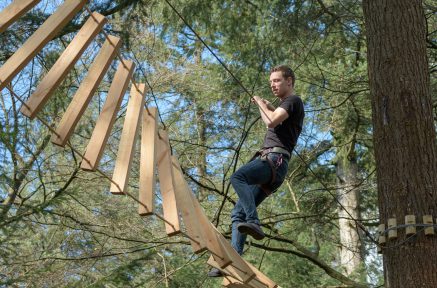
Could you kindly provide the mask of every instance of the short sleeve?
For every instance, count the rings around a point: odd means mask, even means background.
[[[280,103],[279,107],[280,107],[287,111],[288,115],[291,116],[293,112],[293,98],[295,97],[288,97],[281,103]]]

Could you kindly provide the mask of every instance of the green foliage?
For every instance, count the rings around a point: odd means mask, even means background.
[[[333,287],[343,285],[339,276],[327,274],[323,266],[341,272],[336,173],[340,163],[345,168],[354,160],[358,167],[361,222],[373,234],[377,216],[370,101],[367,83],[366,52],[360,1],[334,1],[276,0],[227,1],[184,0],[171,2],[184,18],[226,65],[250,93],[273,101],[268,82],[270,68],[283,63],[291,65],[297,76],[295,91],[304,100],[306,111],[305,127],[290,163],[287,178],[277,192],[259,207],[259,214],[269,238],[263,242],[249,242],[244,257],[283,287]],[[117,152],[127,101],[126,95],[99,168],[106,176],[79,170],[80,156],[69,148],[62,149],[49,144],[50,131],[39,120],[29,121],[18,113],[21,104],[3,90],[0,117],[0,196],[3,201],[0,225],[0,286],[53,287],[219,287],[221,280],[206,278],[208,253],[193,256],[188,239],[181,237],[166,238],[163,222],[153,216],[144,218],[136,215],[137,203],[128,197],[110,195],[108,188]],[[159,106],[160,128],[168,129],[173,152],[178,158],[191,188],[198,197],[208,216],[223,234],[230,237],[230,212],[237,198],[229,182],[230,175],[261,147],[265,129],[256,107],[250,103],[250,96],[222,66],[164,1],[94,1],[90,7],[101,12],[114,10],[105,31],[123,38],[122,56],[136,63],[135,80],[150,84],[146,99],[147,106]],[[52,126],[59,122],[94,58],[99,44],[93,43],[38,116]],[[63,34],[44,49],[13,83],[13,90],[27,98],[74,35]],[[116,66],[114,62],[69,141],[78,152],[84,151],[104,102]],[[365,262],[349,279],[362,283],[381,284],[381,267],[374,245],[366,238]],[[25,30],[5,33],[0,60],[4,61],[20,44]],[[139,155],[138,148],[132,166],[129,193],[138,195]],[[430,34],[430,74],[435,75],[435,42]],[[25,18],[33,24],[41,22],[45,13],[38,8]],[[157,197],[157,211],[162,214],[161,199]],[[436,90],[435,76],[430,83],[432,91]],[[428,25],[434,25],[435,19],[430,17]],[[430,14],[432,7],[425,1]]]

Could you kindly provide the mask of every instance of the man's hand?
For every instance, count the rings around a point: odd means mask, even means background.
[[[257,104],[261,101],[264,100],[258,96],[253,96],[251,99],[253,103]]]
[[[276,109],[268,100],[262,99],[262,101],[267,105],[265,106],[269,109],[267,110],[274,111]]]
[[[251,101],[257,104],[259,108],[263,122],[267,125],[268,128],[274,128],[278,125],[282,123],[283,121],[289,117],[288,113],[284,108],[280,107],[276,108],[268,101],[259,97],[260,96],[252,96]]]
[[[253,98],[251,99],[253,103],[257,104],[259,106],[265,106],[268,110],[273,111],[275,110],[275,108],[269,101],[259,97],[260,96],[253,96]],[[261,105],[262,102],[265,105]]]

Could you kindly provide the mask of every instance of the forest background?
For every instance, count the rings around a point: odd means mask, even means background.
[[[383,285],[382,262],[376,250],[376,230],[379,223],[373,147],[370,91],[368,86],[365,31],[361,1],[302,0],[282,1],[227,1],[183,0],[172,3],[187,23],[183,22],[165,1],[128,0],[110,1],[90,1],[89,8],[110,18],[104,29],[107,33],[121,37],[124,44],[120,54],[136,63],[135,79],[148,85],[146,104],[159,107],[160,127],[168,130],[173,153],[177,156],[193,190],[211,220],[226,237],[230,238],[230,212],[237,198],[229,182],[231,173],[249,159],[262,143],[265,127],[260,119],[258,109],[250,101],[250,93],[274,101],[268,83],[269,69],[278,64],[289,64],[298,76],[294,91],[304,99],[306,115],[303,131],[291,161],[285,182],[275,194],[264,202],[259,211],[267,239],[249,242],[244,257],[283,287],[377,287]],[[21,105],[5,88],[1,93],[0,126],[0,287],[218,287],[221,280],[206,277],[208,253],[194,255],[186,237],[166,237],[163,222],[154,217],[140,217],[137,213],[137,204],[128,197],[110,195],[108,180],[101,175],[80,170],[80,158],[70,149],[62,149],[50,143],[51,132],[41,122],[29,120],[18,112]],[[84,10],[13,80],[12,89],[26,100],[74,36],[88,15]],[[56,127],[104,40],[100,34],[86,51],[39,116]],[[63,1],[44,0],[0,36],[0,63],[4,63]],[[85,150],[118,64],[114,62],[69,142],[80,151]],[[436,1],[427,0],[422,2],[428,26],[427,43],[434,117],[437,122]],[[111,177],[115,160],[128,98],[127,92],[99,168]],[[138,190],[139,148],[137,150],[128,190],[135,196]],[[188,26],[187,22],[231,71],[231,76]],[[12,1],[0,1],[1,10]],[[161,209],[158,194],[157,209]]]

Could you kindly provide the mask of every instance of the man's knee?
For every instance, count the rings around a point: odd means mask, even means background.
[[[247,181],[246,176],[242,171],[238,170],[232,174],[230,178],[230,181],[232,185],[234,188],[235,189],[236,184],[237,186],[241,183],[246,183]]]
[[[238,174],[238,171],[235,172],[231,175],[230,180],[230,181],[233,186],[235,182],[240,181],[238,180],[242,177]]]

